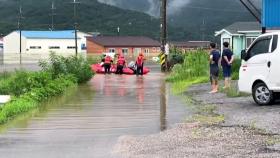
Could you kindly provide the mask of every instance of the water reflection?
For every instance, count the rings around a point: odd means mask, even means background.
[[[106,158],[110,157],[110,151],[120,136],[127,135],[141,135],[157,133],[170,127],[174,124],[182,121],[186,115],[186,110],[184,104],[175,96],[169,94],[170,87],[164,82],[164,75],[158,71],[142,77],[124,75],[118,76],[113,74],[109,75],[97,75],[87,84],[80,86],[70,96],[55,99],[49,104],[40,109],[40,111],[33,113],[27,118],[22,121],[17,121],[11,126],[7,126],[5,134],[0,135],[0,139],[9,141],[10,144],[0,143],[0,147],[1,157],[10,158],[12,153],[16,153],[22,157],[38,158],[59,157],[68,157],[83,158],[92,156]]]
[[[162,131],[166,129],[166,117],[167,101],[166,85],[167,84],[163,81],[161,82],[160,91],[160,127],[161,131]]]
[[[145,91],[144,80],[143,76],[139,76],[138,78],[137,76],[136,83],[137,87],[136,91],[137,93],[136,95],[139,103],[144,103],[144,96],[145,98],[144,93]]]

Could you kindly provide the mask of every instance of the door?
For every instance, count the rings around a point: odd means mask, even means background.
[[[275,88],[279,90],[280,88],[280,75],[279,71],[280,65],[280,51],[278,43],[278,35],[274,35],[273,37],[272,50],[272,54],[270,60],[269,58],[270,67],[269,82],[270,86]]]
[[[256,40],[252,46],[249,49],[245,60],[246,62],[243,66],[245,72],[243,74],[243,79],[246,79],[248,82],[248,84],[252,84],[256,79],[260,79],[266,82],[268,77],[270,68],[269,68],[268,64],[270,57],[271,53],[272,36],[264,36],[266,37],[262,37]]]

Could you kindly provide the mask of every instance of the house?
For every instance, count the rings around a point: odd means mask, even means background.
[[[147,56],[154,56],[159,54],[160,52],[160,46],[161,44],[159,42],[148,37],[140,36],[90,36],[92,37],[87,37],[87,53],[90,54],[100,54],[105,52],[112,53],[121,53],[125,55],[126,56],[136,56],[140,53],[144,53],[146,57]]]
[[[201,49],[209,49],[210,45],[211,42],[209,41],[184,41],[180,42],[174,41],[175,42],[170,42],[168,43],[172,46],[170,47],[174,47],[180,49],[184,51],[194,50]]]
[[[4,44],[3,59],[2,59],[4,63],[20,63],[18,62],[27,63],[37,63],[39,60],[48,58],[51,51],[61,55],[67,56],[75,54],[75,30],[62,30],[60,31],[21,31],[21,55],[20,52],[20,31],[14,31],[4,37],[3,42]],[[89,34],[78,31],[77,34],[78,53],[82,54],[86,54],[86,36],[91,35]]]
[[[262,30],[261,24],[257,22],[237,22],[219,31],[215,32],[215,36],[220,36],[221,38],[221,50],[223,50],[223,42],[229,42],[233,51],[234,54],[238,56],[240,56],[241,51],[249,47],[254,40],[261,34]]]

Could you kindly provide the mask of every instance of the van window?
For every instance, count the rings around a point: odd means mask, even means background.
[[[272,48],[271,52],[274,52],[276,50],[278,42],[278,35],[274,35],[273,38]]]
[[[269,49],[271,40],[271,37],[264,37],[266,38],[262,38],[256,41],[253,45],[249,50],[247,54],[247,60],[248,60],[254,56],[261,54],[268,53],[269,53]]]

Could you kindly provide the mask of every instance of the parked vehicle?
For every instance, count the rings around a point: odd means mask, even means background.
[[[241,54],[242,63],[239,74],[240,74],[239,83],[239,90],[242,92],[251,93],[253,97],[255,102],[260,105],[266,105],[273,104],[275,100],[279,98],[280,86],[280,43],[279,35],[280,37],[280,32],[275,32],[264,34],[258,37],[251,45],[247,50],[248,51],[243,50]]]

